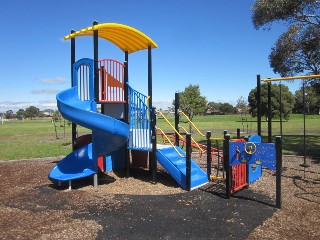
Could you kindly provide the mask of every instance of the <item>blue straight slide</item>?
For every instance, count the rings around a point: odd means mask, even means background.
[[[97,159],[100,156],[106,155],[120,148],[127,142],[129,134],[129,125],[109,116],[101,114],[96,111],[96,103],[91,100],[80,100],[78,96],[78,87],[76,86],[61,92],[57,95],[57,100],[58,108],[63,117],[71,121],[72,122],[92,130],[92,143],[90,144],[75,150],[60,161],[51,171],[48,177],[52,182],[72,180],[87,177],[97,173],[98,170]]]
[[[157,149],[157,160],[176,181],[180,184],[182,188],[186,189],[186,158],[181,157],[172,146],[167,148]],[[191,189],[197,188],[207,183],[208,183],[208,178],[207,173],[202,170],[192,159],[191,162]],[[177,151],[183,156],[187,155],[180,147],[176,147]]]

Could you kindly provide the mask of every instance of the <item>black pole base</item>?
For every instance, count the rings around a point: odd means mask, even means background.
[[[310,165],[306,164],[301,164],[298,166],[306,168],[310,167]]]

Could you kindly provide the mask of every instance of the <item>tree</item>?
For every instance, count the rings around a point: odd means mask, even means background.
[[[316,93],[312,87],[308,86],[306,86],[305,89],[305,110],[307,114],[317,114],[319,113],[320,99],[319,95],[317,94]],[[302,88],[295,92],[295,99],[294,112],[299,113],[303,113],[303,92]]]
[[[25,115],[25,110],[24,109],[20,109],[16,112],[16,116],[18,119],[22,119]]]
[[[13,114],[14,115],[12,110],[8,110],[8,112],[7,110],[5,114],[6,118],[6,119],[10,119],[13,118]]]
[[[25,117],[33,119],[33,118],[37,116],[40,110],[39,109],[39,108],[33,106],[29,106],[31,107],[26,108],[25,113]]]
[[[291,25],[297,24],[297,23],[305,25],[320,25],[320,18],[319,14],[320,2],[317,0],[279,0],[275,1],[265,0],[257,0],[253,7],[253,14],[252,18],[255,28],[258,29],[264,26],[270,27],[271,23],[277,21],[285,21],[291,23]]]
[[[275,73],[278,73],[282,76],[289,76],[296,75],[302,73],[319,74],[320,66],[320,27],[310,26],[304,29],[299,25],[294,25],[289,28],[289,30],[280,36],[275,45],[271,50],[271,54],[269,55],[270,65],[273,69]]]
[[[289,90],[288,86],[281,85],[282,97],[282,105],[281,109],[282,115],[285,119],[289,119],[291,113],[294,106],[295,100],[294,96]],[[280,84],[271,84],[271,110],[272,118],[280,118]],[[261,84],[261,116],[268,117],[268,89],[267,84]],[[257,116],[257,88],[255,88],[250,91],[248,99],[250,109],[250,113],[252,113],[252,116],[255,117]]]
[[[244,114],[246,114],[248,110],[248,104],[244,97],[242,95],[237,101],[236,107],[237,111],[238,111],[241,113],[241,117]]]
[[[209,102],[207,105],[207,110],[210,110],[212,114],[231,114],[235,113],[235,107],[228,103],[224,103],[218,102],[220,103],[213,102]]]
[[[234,114],[235,110],[235,109],[231,104],[227,103],[222,103],[219,108],[220,112],[224,114]]]
[[[275,73],[279,73],[282,77],[292,75],[296,75],[301,73],[306,74],[319,74],[320,60],[320,51],[319,47],[320,41],[320,0],[279,0],[275,1],[263,0],[257,0],[253,7],[253,14],[252,18],[254,26],[257,29],[264,27],[270,28],[270,27],[273,22],[282,21],[288,24],[289,28],[284,34],[282,34],[273,47],[269,56],[270,64]],[[320,94],[319,79],[311,80],[309,82]]]
[[[220,107],[221,103],[212,102],[208,102],[207,106],[207,110],[211,110],[209,111],[214,114],[215,113],[220,113]]]
[[[192,121],[193,116],[200,114],[201,114],[206,110],[207,102],[206,98],[203,96],[201,96],[200,89],[199,85],[195,85],[189,84],[184,90],[184,91],[179,94],[180,108]]]

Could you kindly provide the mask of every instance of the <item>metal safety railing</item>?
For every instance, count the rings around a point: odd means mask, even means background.
[[[151,138],[151,134],[150,113],[151,109],[149,108],[147,103],[149,98],[141,93],[135,90],[127,83],[128,87],[129,103],[128,102],[129,108],[129,122],[130,130],[129,145],[129,149],[149,151],[153,150],[152,149]]]
[[[118,61],[111,59],[103,59],[99,61],[99,73],[100,81],[99,102],[124,102],[124,64]]]
[[[77,61],[77,62],[73,64],[73,74],[72,85],[73,87],[77,86],[78,88],[78,96],[80,100],[84,101],[88,100],[92,100],[94,99],[94,95],[93,74],[93,63],[92,59],[84,58]]]

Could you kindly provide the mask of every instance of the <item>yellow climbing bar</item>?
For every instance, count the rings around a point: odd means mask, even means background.
[[[204,135],[195,125],[190,119],[183,111],[179,111],[179,113],[182,113],[186,118],[197,131],[202,137],[205,137],[205,133]]]
[[[210,138],[210,141],[224,141],[226,139],[222,138]]]
[[[160,114],[166,121],[171,127],[175,132],[176,133],[177,133],[180,138],[185,139],[183,137],[175,128],[165,116],[161,111],[157,110],[156,112]]]
[[[269,78],[261,79],[261,81],[266,82],[278,81],[287,80],[294,80],[305,79],[320,78],[320,75],[309,75],[305,76],[294,76],[290,77],[274,78]]]
[[[178,154],[180,157],[185,158],[187,157],[185,156],[184,156],[176,149],[176,145],[175,147],[167,136],[162,129],[158,128],[157,129],[157,130],[161,130],[160,131],[166,139]]]
[[[206,150],[203,150],[199,145],[194,139],[191,135],[191,140],[194,142],[197,147],[202,153],[206,152]],[[189,132],[182,126],[179,127],[181,128],[187,133]]]
[[[123,51],[127,51],[128,53],[132,53],[141,50],[148,49],[149,45],[152,48],[158,48],[157,44],[149,37],[145,34],[138,30],[132,27],[125,25],[117,23],[102,23],[85,28],[68,35],[64,37],[64,40],[81,36],[93,36],[94,30],[98,30],[98,37],[102,38],[109,41],[113,43],[117,46]]]

